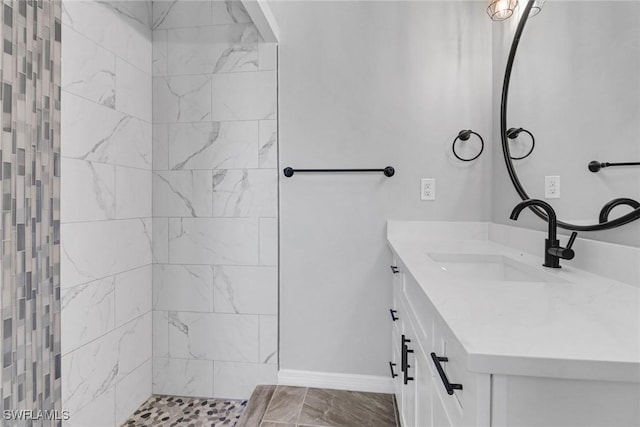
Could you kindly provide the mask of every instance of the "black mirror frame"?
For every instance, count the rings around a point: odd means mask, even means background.
[[[522,200],[531,199],[525,190],[520,181],[514,167],[509,148],[507,133],[507,110],[509,86],[513,66],[518,46],[530,12],[535,0],[528,0],[515,32],[511,46],[505,71],[501,98],[500,115],[500,131],[503,155],[507,171],[516,191]],[[604,222],[587,225],[580,225],[568,223],[558,220],[557,225],[564,229],[574,231],[600,231],[615,228],[630,223],[640,218],[640,208],[637,208],[632,211],[615,219]],[[536,206],[529,206],[529,208],[539,217],[545,221],[549,221],[546,213]]]

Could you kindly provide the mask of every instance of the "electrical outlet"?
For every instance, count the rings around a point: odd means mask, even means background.
[[[556,198],[560,198],[560,176],[545,176],[545,198],[550,199]]]
[[[434,178],[422,178],[421,181],[421,200],[435,200],[436,196],[436,183]]]

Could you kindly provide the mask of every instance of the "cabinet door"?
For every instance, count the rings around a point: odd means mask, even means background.
[[[432,427],[451,427],[452,425],[447,415],[446,411],[440,398],[435,392],[432,396],[432,410],[433,420]]]
[[[406,427],[412,426],[416,426],[416,359],[415,355],[416,345],[415,333],[411,324],[408,319],[403,323],[404,331],[405,345],[409,351],[406,351],[406,363],[405,370],[402,374],[402,410],[401,415],[402,421],[402,425]],[[405,385],[405,378],[409,378],[408,379]],[[401,346],[402,344],[402,336],[401,338]],[[402,349],[401,356],[402,358]]]
[[[394,382],[394,391],[398,408],[398,413],[402,413],[402,393],[404,388],[403,385],[403,374],[401,370],[401,351],[400,336],[394,327],[391,334],[392,356],[393,372],[395,373]]]
[[[429,427],[433,426],[432,404],[433,382],[432,374],[428,364],[429,359],[420,345],[415,351],[415,370],[416,404],[416,426],[421,427]]]

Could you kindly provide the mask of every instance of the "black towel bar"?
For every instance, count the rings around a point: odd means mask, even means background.
[[[283,169],[284,176],[289,177],[293,176],[295,172],[300,172],[304,173],[308,172],[317,173],[340,173],[345,172],[349,173],[356,172],[383,172],[386,177],[391,177],[395,174],[395,170],[392,166],[388,166],[382,169],[296,169],[289,167]]]

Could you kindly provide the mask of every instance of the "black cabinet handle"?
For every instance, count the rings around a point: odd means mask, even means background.
[[[453,395],[455,390],[462,390],[463,388],[462,384],[454,384],[450,383],[447,377],[441,364],[441,362],[448,362],[448,357],[438,357],[435,353],[431,352],[431,357],[434,363],[440,377],[449,395]]]
[[[406,371],[407,367],[407,348],[406,343],[411,342],[411,340],[407,339],[404,334],[401,337],[401,371]]]
[[[394,371],[394,366],[396,366],[396,363],[389,362],[390,369],[392,378],[394,378],[398,376]]]
[[[399,319],[396,315],[395,317],[395,313],[397,313],[397,310],[390,309],[390,311],[389,309],[391,315],[392,321],[396,321]]]
[[[400,273],[399,272],[399,270],[397,266],[391,265],[390,267],[393,273],[394,274]]]
[[[407,343],[411,343],[411,340],[406,338],[404,334],[401,337],[401,356],[402,362],[401,369],[404,373],[404,377],[403,381],[405,385],[410,381],[414,380],[414,378],[408,375],[408,370],[410,366],[408,363],[408,354],[415,352],[407,347]]]

